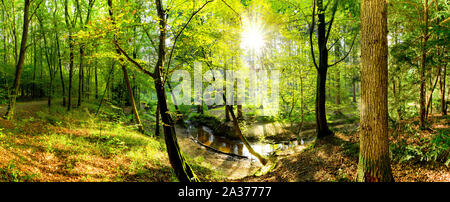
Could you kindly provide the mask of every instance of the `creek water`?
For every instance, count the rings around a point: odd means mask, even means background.
[[[247,157],[251,159],[256,159],[248,150],[245,146],[243,142],[239,140],[233,140],[222,136],[218,136],[213,134],[212,130],[205,126],[199,127],[189,126],[186,130],[187,135],[188,135],[202,144],[208,146],[225,153],[233,154]],[[313,140],[308,140],[300,139],[299,141],[295,140],[278,143],[270,142],[250,142],[251,147],[257,152],[262,155],[267,156],[277,151],[282,151],[295,148],[309,143]]]

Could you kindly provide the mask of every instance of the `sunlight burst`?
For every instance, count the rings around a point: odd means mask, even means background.
[[[241,36],[241,48],[246,49],[244,50],[249,50],[253,51],[257,53],[261,52],[263,48],[265,45],[265,34],[264,30],[260,24],[255,22],[250,22],[252,23],[246,23],[246,24]]]

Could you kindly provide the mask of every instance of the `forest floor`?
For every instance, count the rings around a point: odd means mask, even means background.
[[[272,172],[262,176],[249,176],[236,181],[257,182],[347,182],[352,182],[356,180],[357,169],[359,150],[359,139],[357,129],[354,127],[335,130],[335,136],[325,138],[327,139],[317,141],[308,148],[300,152],[284,156],[279,156],[277,165]],[[444,163],[446,159],[448,163],[449,153],[448,149],[438,153],[437,161],[432,158],[427,158],[426,154],[433,154],[432,152],[437,150],[430,150],[430,140],[439,135],[445,135],[443,141],[450,141],[448,134],[450,134],[450,124],[448,116],[434,115],[429,117],[430,123],[428,130],[420,131],[417,126],[418,122],[417,118],[400,122],[398,127],[401,130],[392,130],[390,135],[392,164],[391,165],[395,181],[400,182],[450,182],[450,167]],[[440,158],[444,160],[439,162]]]
[[[0,118],[0,181],[15,182],[29,181],[44,182],[96,182],[100,181],[133,182],[139,181],[148,182],[160,182],[177,181],[170,166],[163,138],[147,136],[137,132],[136,127],[130,123],[131,117],[119,112],[121,110],[107,105],[102,106],[102,113],[95,117],[97,105],[89,103],[84,103],[81,108],[74,107],[69,113],[61,105],[61,101],[54,102],[50,111],[46,101],[33,101],[17,103],[15,118],[11,121]],[[200,157],[187,158],[202,181],[219,181],[223,179],[219,173],[211,168]],[[0,114],[4,114],[6,110],[6,105],[0,105]]]
[[[43,182],[61,181],[65,182],[80,181],[144,181],[149,182],[176,181],[168,160],[163,138],[147,136],[136,132],[136,126],[130,124],[131,115],[126,115],[111,106],[105,105],[99,117],[94,116],[98,106],[86,102],[81,108],[75,108],[69,113],[61,105],[60,101],[54,102],[52,108],[48,109],[46,100],[42,101],[22,102],[17,103],[17,112],[14,120],[10,121],[0,118],[0,181],[36,181]],[[270,172],[262,176],[253,175],[261,166],[256,160],[240,159],[212,152],[193,142],[189,137],[179,136],[179,144],[196,173],[202,181],[257,181],[280,182],[303,181],[355,181],[359,149],[357,124],[343,124],[333,127],[336,136],[315,142],[301,151],[278,153],[276,156],[278,160],[277,166]],[[437,160],[428,160],[429,146],[429,142],[439,135],[444,135],[444,141],[448,141],[450,125],[448,116],[432,115],[430,119],[429,130],[420,131],[417,126],[417,118],[396,123],[396,130],[391,130],[392,167],[395,181],[450,181],[450,168],[444,164],[448,155],[448,150],[438,153]],[[6,106],[0,104],[0,114],[5,114]],[[181,134],[183,129],[177,127],[177,132]]]

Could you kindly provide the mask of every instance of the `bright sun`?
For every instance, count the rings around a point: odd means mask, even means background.
[[[265,44],[265,38],[264,40],[265,35],[264,31],[261,26],[257,23],[250,23],[245,26],[245,28],[242,33],[241,38],[242,36],[241,46],[243,49],[257,52],[257,53],[261,51]]]

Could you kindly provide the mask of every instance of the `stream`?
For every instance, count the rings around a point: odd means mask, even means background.
[[[185,134],[189,136],[200,144],[206,146],[210,147],[221,152],[228,154],[235,155],[257,160],[255,156],[250,153],[241,140],[233,140],[222,136],[218,136],[213,134],[212,130],[207,127],[203,126],[198,128],[190,125],[186,130]],[[312,139],[300,139],[299,141],[295,140],[275,143],[276,142],[250,142],[251,147],[260,154],[264,156],[268,156],[278,151],[284,151],[290,149],[294,149],[298,147],[303,147],[308,143],[312,142]]]

